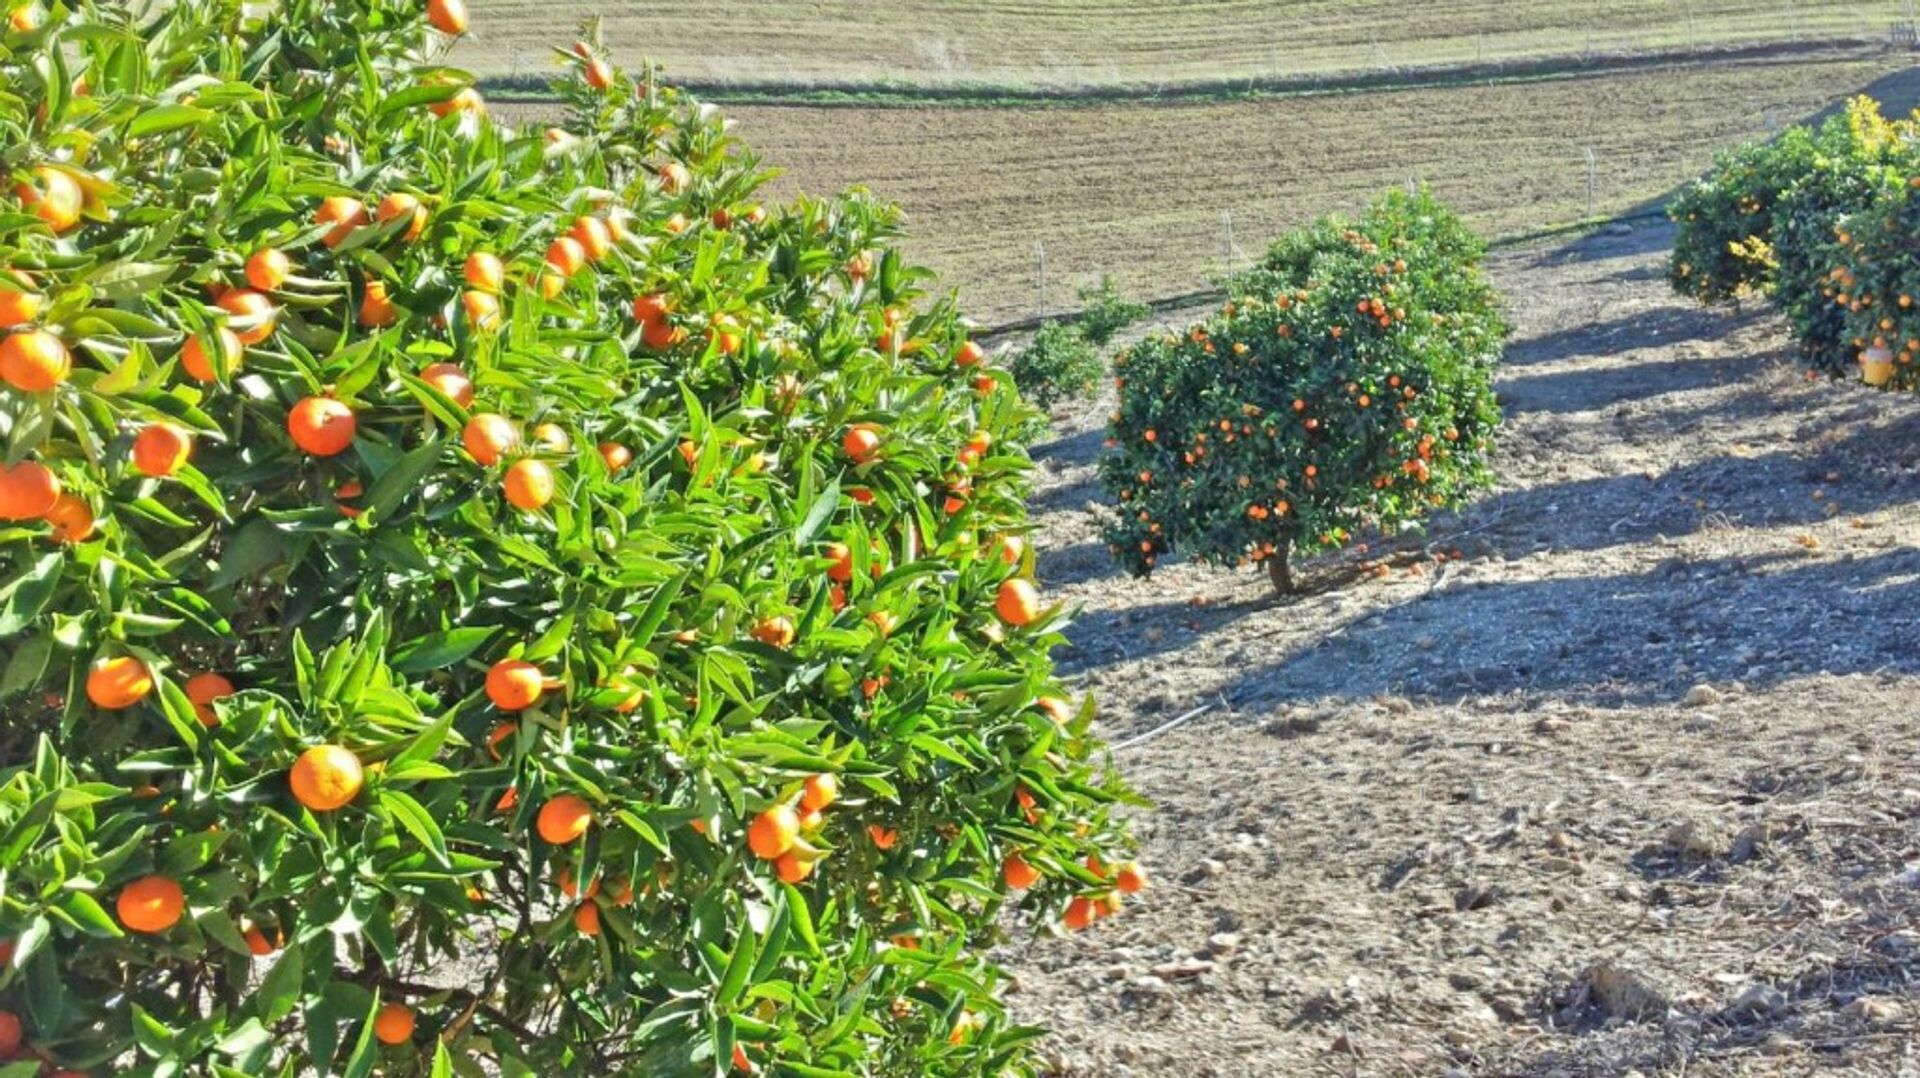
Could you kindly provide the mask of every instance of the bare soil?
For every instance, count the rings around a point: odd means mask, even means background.
[[[1496,491],[1418,538],[1373,545],[1391,575],[1362,576],[1355,555],[1306,565],[1303,595],[1274,600],[1264,577],[1176,564],[1143,581],[1115,574],[1098,533],[1097,459],[1105,403],[1059,418],[1037,495],[1044,586],[1083,607],[1060,659],[1095,694],[1120,767],[1158,807],[1137,820],[1155,887],[1118,917],[1078,935],[1009,947],[1015,1018],[1052,1026],[1047,1053],[1058,1075],[1920,1075],[1920,471],[1920,401],[1804,378],[1774,316],[1700,311],[1669,294],[1662,276],[1668,229],[1652,226],[1500,255],[1490,264],[1517,325],[1500,385],[1508,413]],[[1204,715],[1133,745],[1127,741],[1208,703]]]

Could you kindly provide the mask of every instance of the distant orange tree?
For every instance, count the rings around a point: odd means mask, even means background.
[[[978,1074],[1021,1067],[1036,1031],[1007,1022],[985,952],[1008,922],[1085,927],[1144,883],[1113,807],[1130,796],[1097,759],[1090,710],[1052,675],[1057,614],[1028,580],[1021,429],[1032,416],[918,270],[890,248],[895,214],[860,197],[767,206],[755,162],[697,102],[580,44],[567,56],[564,121],[526,133],[492,122],[470,76],[433,60],[467,22],[458,0],[26,4],[14,0],[0,58],[7,195],[0,210],[0,1059],[0,1074],[247,1075]]]
[[[1282,239],[1218,314],[1177,334],[1153,335],[1114,361],[1119,400],[1100,477],[1116,504],[1106,534],[1118,561],[1135,574],[1148,574],[1169,554],[1227,565],[1265,564],[1277,591],[1292,589],[1291,557],[1338,548],[1366,531],[1394,532],[1488,484],[1490,437],[1500,418],[1490,382],[1506,332],[1495,296],[1478,269],[1485,246],[1452,214],[1424,191],[1388,193],[1354,222],[1332,217]]]

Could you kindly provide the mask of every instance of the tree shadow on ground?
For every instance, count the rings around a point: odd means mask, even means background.
[[[1575,369],[1504,378],[1498,383],[1500,398],[1509,418],[1519,413],[1593,411],[1666,394],[1713,388],[1751,378],[1774,359],[1770,353],[1634,363],[1629,371],[1616,367]]]
[[[1673,305],[1597,322],[1590,322],[1536,336],[1514,338],[1508,342],[1501,363],[1501,370],[1542,366],[1577,357],[1592,357],[1693,342],[1707,342],[1722,339],[1731,331],[1764,319],[1766,312],[1754,309],[1740,315],[1723,310],[1693,307],[1676,297]]]
[[[1331,696],[1359,698],[1385,693],[1440,698],[1543,691],[1615,706],[1673,701],[1694,682],[1740,680],[1756,688],[1815,673],[1920,673],[1920,652],[1910,645],[1920,627],[1920,550],[1900,548],[1868,557],[1796,566],[1800,554],[1780,554],[1686,562],[1675,560],[1640,573],[1506,583],[1463,581],[1349,626],[1346,632],[1246,675],[1226,691],[1237,706]]]

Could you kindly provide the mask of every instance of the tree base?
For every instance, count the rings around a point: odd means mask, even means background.
[[[1276,594],[1284,596],[1294,593],[1295,585],[1289,561],[1290,546],[1281,546],[1266,561],[1269,577]]]

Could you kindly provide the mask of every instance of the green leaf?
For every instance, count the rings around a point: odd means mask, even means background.
[[[414,675],[455,666],[491,641],[499,630],[494,626],[468,626],[416,638],[402,645],[394,652],[390,665],[398,673]]]
[[[276,1024],[291,1014],[300,1000],[304,975],[304,953],[300,944],[296,942],[290,944],[263,980],[257,993],[252,997],[262,1019],[269,1024]]]
[[[177,270],[177,265],[173,263],[122,261],[106,265],[86,278],[86,282],[93,287],[100,298],[116,302],[127,302],[144,298],[162,286]]]
[[[376,479],[365,498],[365,511],[370,521],[384,521],[409,495],[419,493],[421,482],[439,460],[444,442],[435,438],[408,452]]]
[[[65,555],[57,551],[40,556],[26,571],[0,589],[0,638],[20,633],[37,617],[51,599],[61,578]]]
[[[214,113],[192,106],[177,104],[166,104],[149,109],[134,118],[128,125],[126,134],[130,138],[138,138],[205,123],[215,117]]]
[[[416,799],[401,791],[383,788],[379,793],[379,801],[392,817],[432,851],[436,859],[444,866],[450,866],[445,837],[427,810]]]
[[[4,700],[28,691],[37,684],[45,671],[53,650],[53,642],[49,636],[36,636],[28,638],[16,645],[0,675],[0,700]]]

